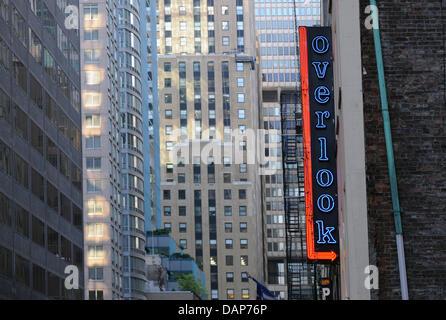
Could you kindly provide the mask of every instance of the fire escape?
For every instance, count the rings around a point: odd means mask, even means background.
[[[287,254],[286,265],[288,293],[288,300],[308,300],[316,298],[315,289],[313,284],[314,280],[314,274],[313,265],[308,265],[306,255],[305,212],[304,174],[303,165],[302,132],[302,121],[301,106],[299,102],[299,92],[283,92],[281,97],[282,147],[284,187],[284,201],[286,232],[286,252]]]

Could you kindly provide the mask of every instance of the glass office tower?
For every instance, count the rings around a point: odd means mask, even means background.
[[[65,11],[68,2],[78,7],[78,1],[10,0],[0,0],[0,124],[0,213],[0,299],[83,299],[83,233],[82,210],[83,206],[82,183],[80,70],[79,32],[70,22],[71,15],[66,16]],[[79,289],[67,289],[64,284],[65,268],[71,264],[79,269]]]

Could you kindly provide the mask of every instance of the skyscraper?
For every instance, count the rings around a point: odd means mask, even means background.
[[[309,0],[293,1],[275,1],[255,0],[256,29],[260,45],[262,76],[262,89],[263,103],[261,111],[262,126],[269,138],[265,143],[264,153],[266,158],[265,174],[262,179],[263,189],[263,207],[265,226],[264,251],[266,282],[271,290],[283,299],[312,299],[313,295],[312,267],[306,263],[305,222],[302,133],[300,90],[299,51],[298,26],[303,25],[318,25],[320,20],[320,1]]]
[[[262,271],[262,245],[258,243],[262,236],[259,164],[251,159],[255,151],[256,142],[248,138],[249,133],[255,135],[259,126],[259,91],[257,54],[254,25],[254,2],[245,0],[210,0],[206,1],[192,0],[177,1],[163,0],[158,2],[159,8],[158,45],[158,70],[160,129],[162,210],[163,228],[170,229],[173,237],[205,272],[208,292],[211,299],[255,299],[255,284],[248,282],[248,273],[260,279]]]
[[[0,129],[0,228],[0,299],[83,299],[83,257],[82,190],[81,171],[82,165],[79,48],[79,35],[70,13],[66,16],[67,1],[22,0],[18,1],[0,0],[0,7]],[[64,284],[65,268],[72,264],[79,269],[79,290],[68,290]],[[77,0],[70,3],[77,6]]]
[[[119,299],[123,297],[123,246],[121,242],[123,235],[123,227],[121,223],[123,212],[121,177],[121,160],[123,156],[120,141],[120,125],[121,117],[119,99],[119,57],[117,1],[94,2],[85,0],[80,2],[81,17],[80,22],[82,52],[81,57],[83,107],[82,111],[84,154],[84,189],[85,254],[86,270],[88,275],[85,286],[86,296],[89,300],[114,299]],[[141,103],[135,98],[135,109],[141,110]]]
[[[153,102],[150,94],[148,44],[147,22],[148,6],[146,1],[86,1],[81,1],[82,59],[82,71],[86,74],[82,84],[84,102],[83,111],[85,151],[84,192],[86,206],[85,219],[86,226],[85,247],[87,268],[89,276],[86,287],[90,299],[144,299],[146,283],[145,274],[145,242],[146,220],[150,223],[152,207],[157,207],[156,202],[152,202],[151,187],[152,182],[150,165],[154,147],[150,136],[149,109]]]

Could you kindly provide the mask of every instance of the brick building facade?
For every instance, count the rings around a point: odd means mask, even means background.
[[[387,86],[397,178],[398,182],[405,249],[409,299],[446,299],[446,166],[445,29],[446,1],[442,0],[424,2],[416,1],[378,0],[380,29]],[[372,290],[371,299],[397,299],[401,297],[395,236],[395,229],[390,188],[374,43],[372,29],[368,30],[363,23],[367,19],[366,7],[371,3],[367,0],[361,0],[361,46],[363,70],[363,90],[368,211],[369,245],[370,262],[379,268],[379,290]]]

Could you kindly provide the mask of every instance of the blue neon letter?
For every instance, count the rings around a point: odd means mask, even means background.
[[[317,122],[316,128],[321,129],[325,129],[326,127],[324,120],[324,118],[327,119],[329,119],[331,115],[330,116],[330,112],[326,111],[322,112],[320,111],[315,112],[315,113],[318,119],[318,124]]]
[[[328,157],[327,156],[327,143],[326,138],[318,138],[321,144],[321,155],[319,159],[319,161],[329,161]]]
[[[333,227],[325,227],[324,229],[324,225],[323,221],[319,220],[315,222],[318,226],[318,235],[319,237],[317,241],[318,244],[335,244],[337,243],[332,234],[331,233],[336,229]]]
[[[317,183],[320,185],[318,186],[325,187],[323,188],[329,187],[333,184],[334,178],[332,172],[326,169],[322,169],[321,171],[320,169],[316,175]]]
[[[325,104],[330,101],[330,96],[331,92],[330,91],[327,87],[323,86],[318,86],[320,87],[317,87],[314,94],[315,98],[316,101],[321,104]]]
[[[327,69],[330,63],[328,61],[326,62],[314,62],[312,63],[315,69],[317,75],[319,79],[321,79],[325,78],[327,70]]]
[[[331,196],[327,194],[324,194],[320,196],[317,201],[317,205],[319,210],[324,213],[329,213],[333,210],[335,206],[335,202],[332,196]]]
[[[323,54],[327,52],[328,51],[330,46],[329,42],[327,38],[323,36],[318,36],[314,38],[312,44],[313,51],[319,54]]]

